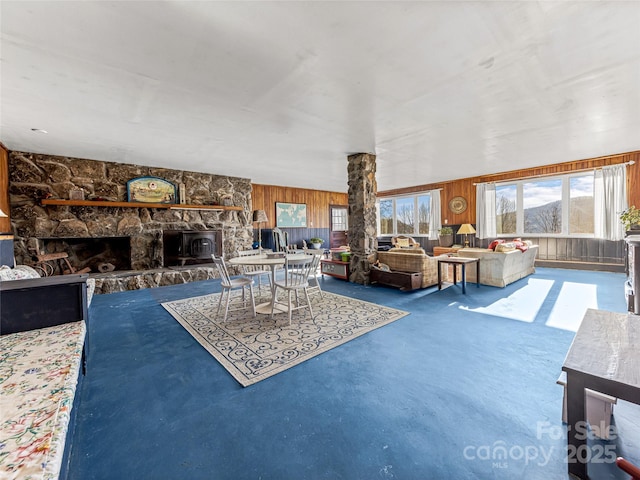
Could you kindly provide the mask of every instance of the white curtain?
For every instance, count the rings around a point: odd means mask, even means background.
[[[615,241],[620,240],[624,238],[624,228],[618,216],[627,208],[626,193],[626,164],[617,165],[604,167],[600,170],[596,170],[594,182],[594,228],[596,238]]]
[[[440,189],[430,191],[430,205],[429,228],[429,240],[437,240],[441,226],[441,208]]]
[[[496,195],[495,184],[481,183],[476,185],[476,236],[481,239],[488,238],[494,238],[496,235]]]

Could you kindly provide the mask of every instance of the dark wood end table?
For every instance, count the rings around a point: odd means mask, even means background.
[[[449,264],[453,265],[453,281],[454,285],[457,285],[457,266],[461,264],[462,270],[461,275],[462,293],[466,295],[466,265],[476,263],[476,284],[479,289],[480,283],[480,267],[479,258],[453,257],[439,256],[441,257],[437,257],[438,265],[438,289],[441,290],[442,286],[441,264]]]

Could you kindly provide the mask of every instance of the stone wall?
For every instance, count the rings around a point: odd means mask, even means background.
[[[374,261],[377,249],[376,226],[376,195],[377,191],[376,172],[376,155],[363,153],[348,156],[348,189],[349,211],[349,227],[348,236],[351,253],[350,260],[350,282],[368,285],[369,281],[370,264]]]
[[[9,152],[9,185],[12,225],[15,241],[16,264],[33,264],[35,255],[41,247],[40,238],[131,236],[131,267],[136,270],[145,270],[163,267],[162,230],[222,230],[225,257],[238,250],[251,248],[253,231],[250,179],[74,158],[19,152]],[[42,206],[39,201],[44,198],[69,199],[70,190],[82,189],[88,200],[127,201],[126,185],[128,180],[144,176],[156,176],[177,184],[185,184],[186,203],[198,205],[220,205],[224,196],[232,196],[232,205],[244,207],[242,211],[175,210],[146,208],[76,206]]]

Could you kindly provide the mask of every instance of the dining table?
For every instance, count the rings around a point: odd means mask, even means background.
[[[234,257],[228,260],[228,264],[236,266],[261,266],[270,268],[271,280],[271,301],[263,303],[256,306],[256,312],[263,314],[271,314],[275,299],[275,288],[276,272],[278,268],[284,266],[286,259],[295,260],[301,260],[307,258],[307,253],[272,254],[263,253],[256,255],[250,255]],[[274,313],[280,313],[289,311],[283,305],[277,305]]]

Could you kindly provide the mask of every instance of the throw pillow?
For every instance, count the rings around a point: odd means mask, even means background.
[[[508,252],[513,251],[517,248],[516,247],[514,243],[503,243],[505,242],[498,244],[495,249],[495,252],[505,253]]]
[[[505,243],[505,240],[501,239],[497,239],[493,241],[492,241],[488,248],[495,251],[497,246],[497,245]]]
[[[396,241],[396,245],[401,248],[406,248],[410,246],[409,243],[409,239],[407,238],[397,238]]]
[[[527,251],[529,247],[528,246],[525,242],[519,240],[517,241],[514,240],[512,243],[514,244],[517,249],[523,252]]]

